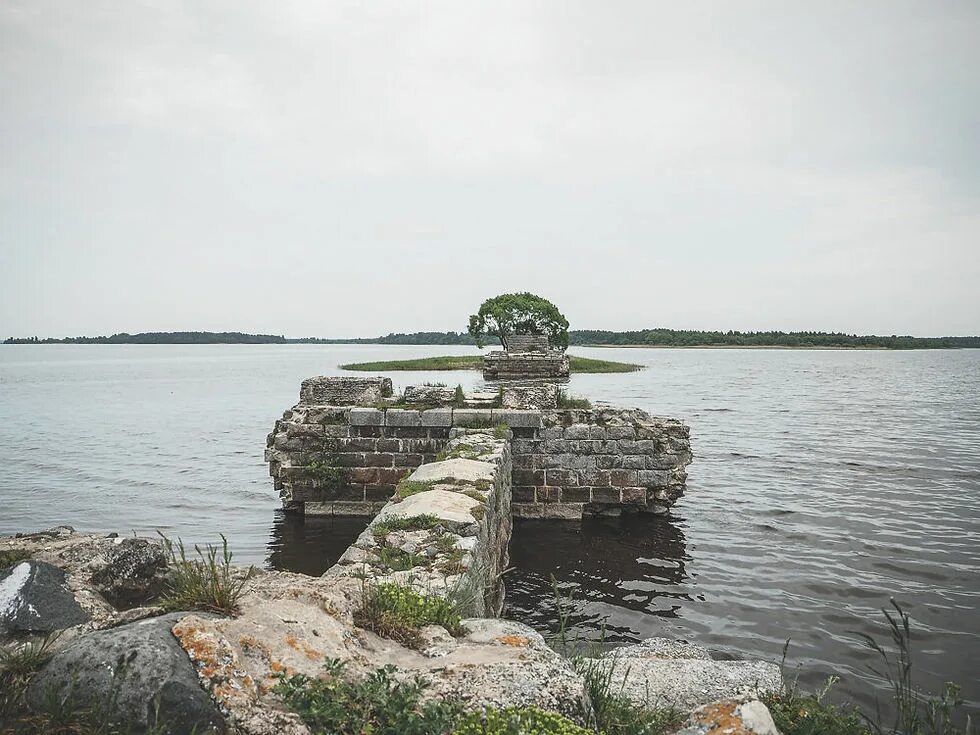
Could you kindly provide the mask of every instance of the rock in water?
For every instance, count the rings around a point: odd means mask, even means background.
[[[52,696],[75,707],[111,707],[110,717],[115,721],[124,722],[136,732],[144,732],[148,726],[165,723],[171,733],[224,731],[224,721],[208,694],[201,688],[193,665],[172,634],[171,627],[187,613],[172,613],[84,635],[55,655],[32,680],[27,693],[29,706],[40,709]]]
[[[66,575],[64,571],[48,563],[30,560],[16,564],[0,573],[0,638],[16,635],[47,633],[68,628],[87,622],[90,617],[79,605],[65,584]]]

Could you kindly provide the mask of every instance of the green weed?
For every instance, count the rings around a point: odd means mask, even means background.
[[[361,605],[354,613],[355,624],[385,637],[395,640],[409,647],[421,646],[420,628],[431,624],[443,626],[453,637],[466,634],[457,606],[448,600],[437,596],[423,595],[408,587],[392,583],[365,584]]]
[[[239,601],[244,586],[253,573],[252,567],[242,576],[235,575],[232,565],[232,555],[225,535],[221,535],[222,543],[220,555],[217,547],[209,543],[203,550],[195,544],[196,559],[188,558],[182,541],[178,539],[176,544],[165,536],[160,534],[171,561],[171,568],[161,603],[167,610],[201,610],[229,615],[237,614]]]

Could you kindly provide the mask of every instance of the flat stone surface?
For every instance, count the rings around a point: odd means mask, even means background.
[[[700,644],[660,637],[652,637],[644,640],[639,643],[615,648],[605,654],[602,658],[621,658],[625,657],[634,658],[659,659],[687,659],[712,660],[709,651]]]
[[[745,701],[733,700],[708,704],[696,710],[682,728],[672,735],[710,735],[714,733],[730,733],[734,735],[781,735],[778,730],[766,705],[757,699],[749,699]]]
[[[381,519],[400,516],[407,517],[430,514],[435,516],[441,520],[457,524],[470,524],[474,522],[474,517],[470,511],[474,508],[484,504],[462,493],[444,490],[435,489],[414,494],[397,503],[392,503],[386,506],[378,515],[374,523]]]
[[[665,659],[619,657],[605,659],[612,665],[611,686],[637,704],[656,706],[675,706],[686,711],[716,701],[741,697],[745,695],[778,691],[782,686],[782,677],[778,665],[761,661],[719,661],[695,659]]]
[[[474,482],[480,480],[492,480],[494,476],[495,466],[490,463],[474,460],[458,458],[422,465],[411,474],[408,479],[412,481],[425,482],[432,482],[444,480],[456,480]]]
[[[62,700],[71,693],[78,703],[105,705],[113,697],[113,715],[140,731],[155,722],[157,705],[160,720],[169,724],[174,732],[205,732],[209,728],[223,728],[223,719],[208,694],[200,685],[193,665],[171,632],[171,626],[187,613],[173,613],[87,634],[53,656],[31,681],[27,695],[31,707],[41,707],[50,693]]]
[[[66,629],[87,622],[91,617],[80,607],[73,594],[66,588],[66,573],[61,569],[43,561],[28,560],[16,564],[0,572],[0,638],[12,635],[49,632]]]

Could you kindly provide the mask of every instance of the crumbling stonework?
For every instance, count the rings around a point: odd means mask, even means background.
[[[319,376],[304,380],[301,385],[300,404],[347,406],[372,404],[392,395],[392,383],[390,378],[380,377],[371,378],[349,377],[333,377]]]
[[[569,374],[569,358],[563,351],[533,352],[512,352],[508,350],[488,352],[484,357],[484,378],[488,380],[523,379],[547,378],[560,379],[567,378]]]

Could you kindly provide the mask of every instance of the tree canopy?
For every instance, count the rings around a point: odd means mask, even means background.
[[[506,349],[506,338],[511,335],[546,335],[551,346],[565,349],[568,345],[568,322],[553,303],[544,298],[528,292],[499,295],[483,302],[477,314],[470,315],[468,331],[479,347],[483,347],[483,337],[488,336],[497,337]]]

